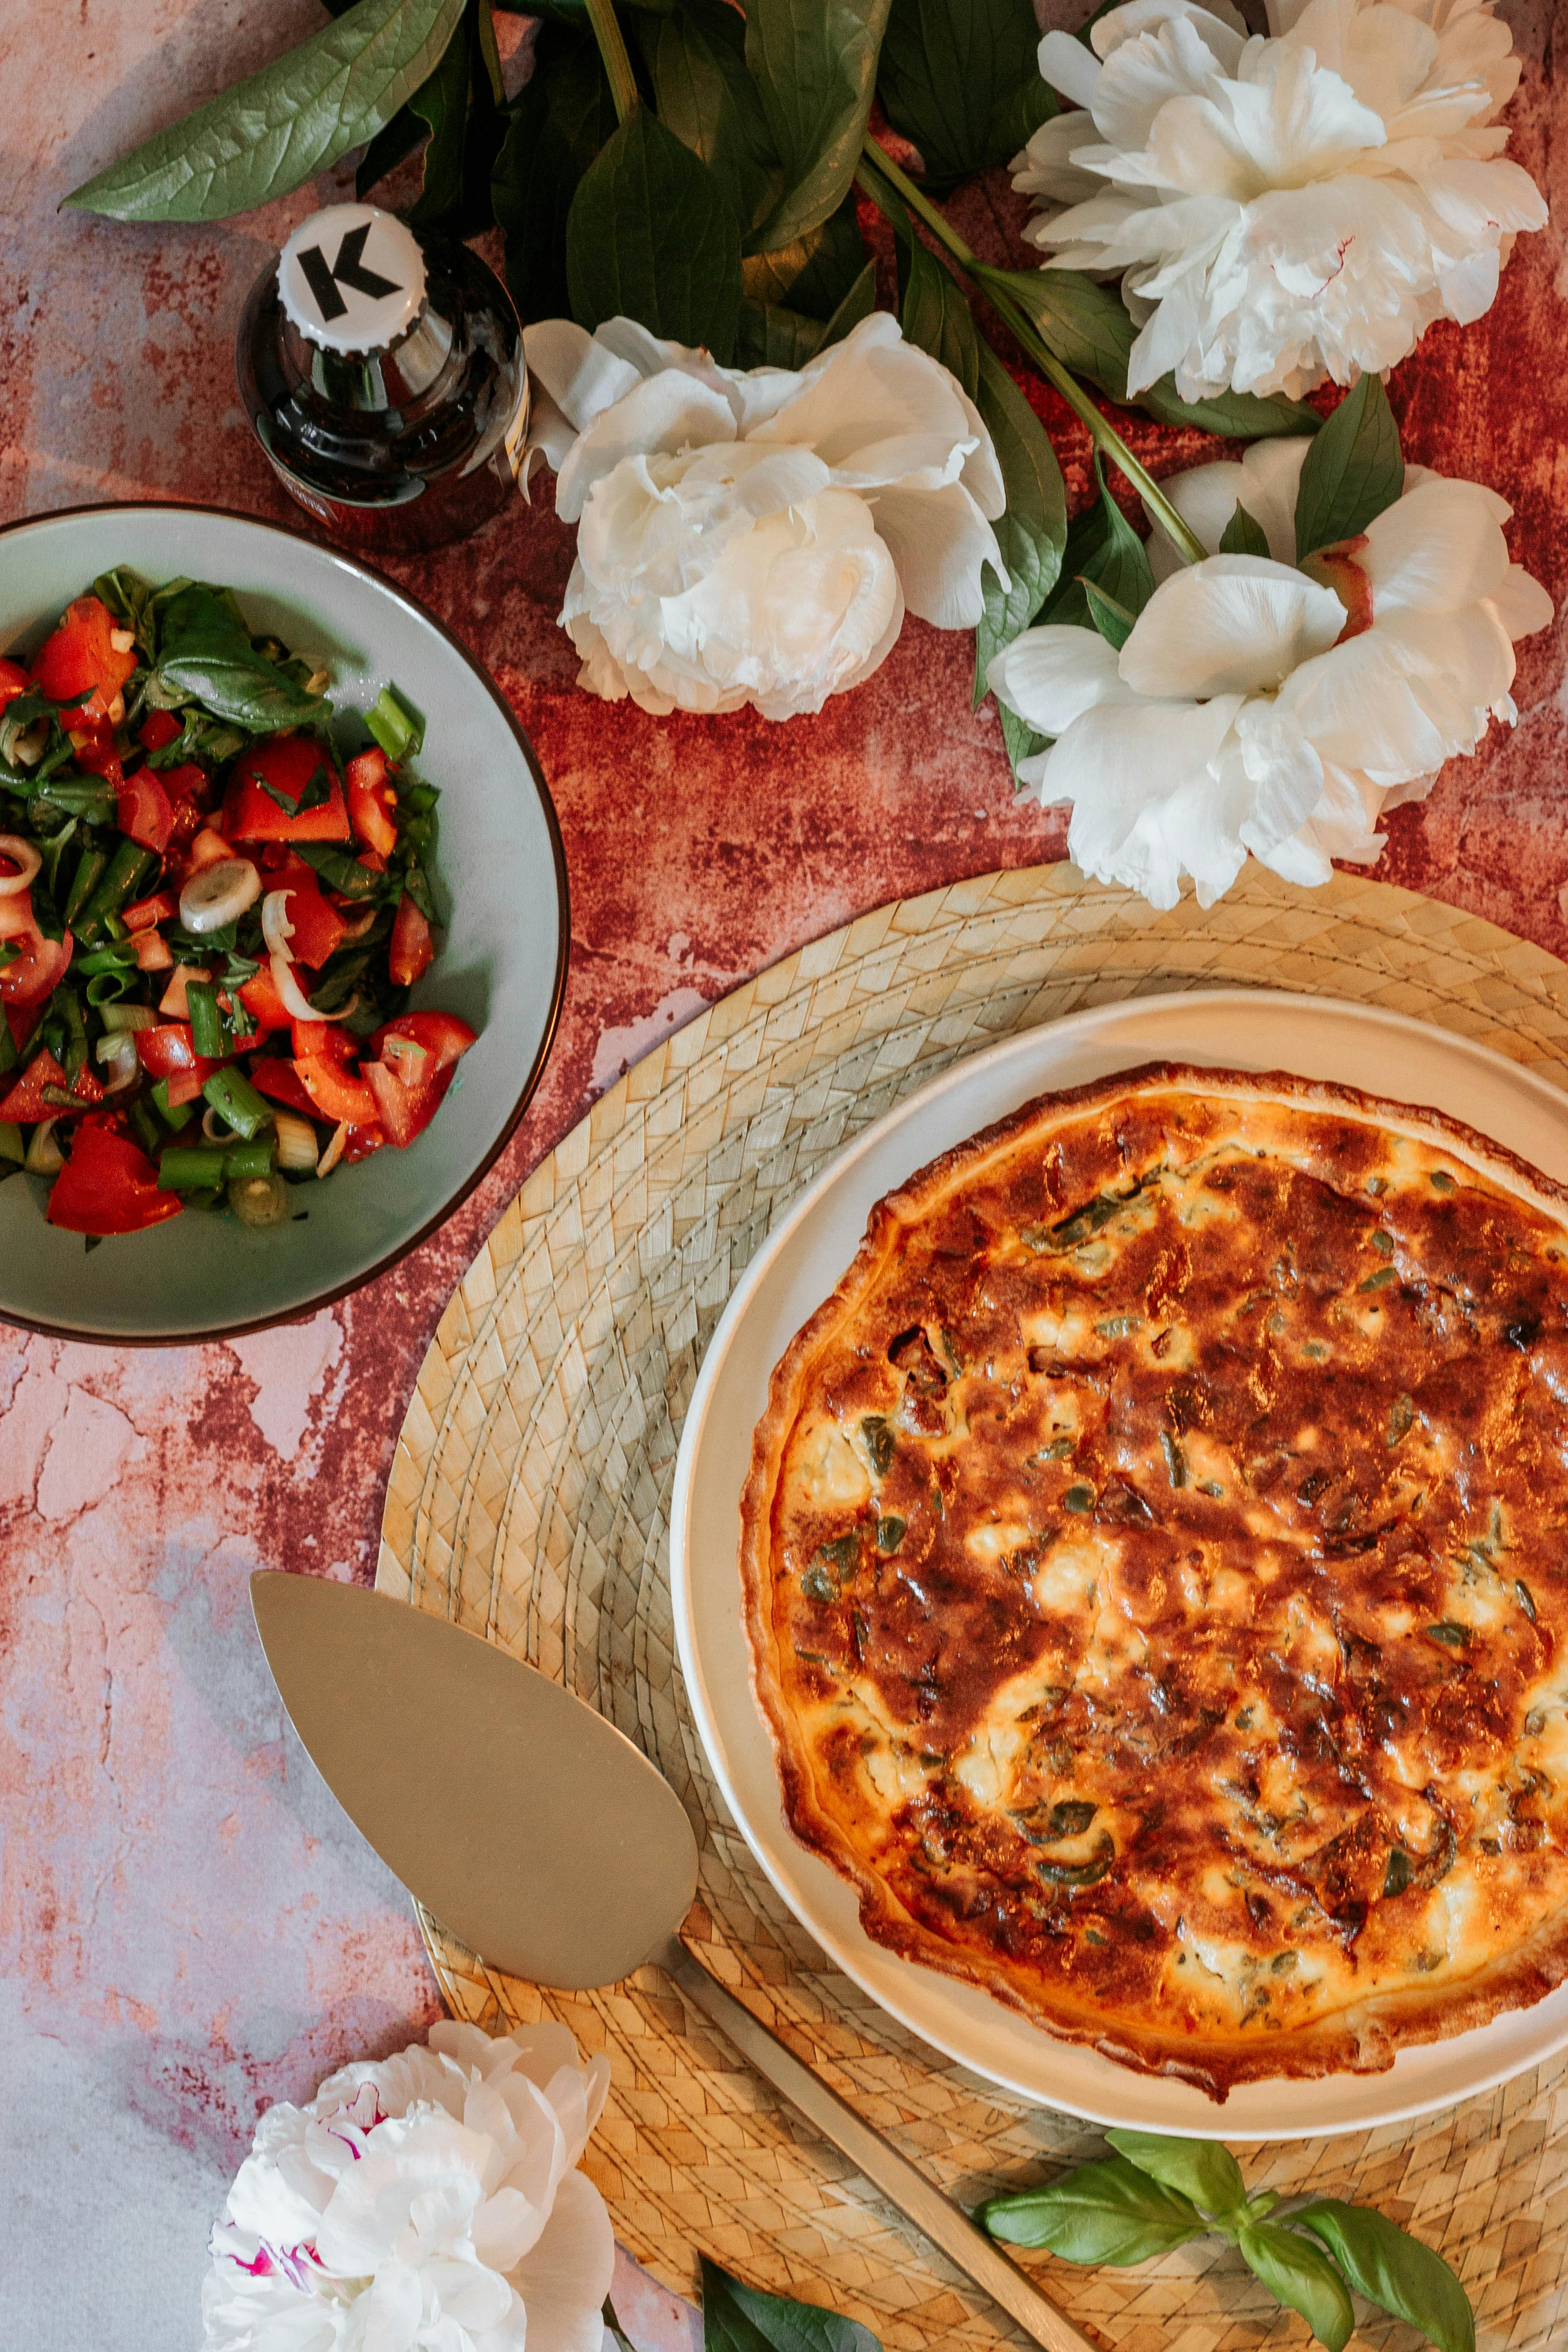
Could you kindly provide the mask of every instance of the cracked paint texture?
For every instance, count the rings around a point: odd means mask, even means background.
[[[6,2340],[48,2351],[184,2352],[200,2340],[196,2299],[207,2229],[265,2105],[308,2095],[329,2068],[416,2036],[438,2011],[406,1900],[329,1800],[285,1724],[250,1624],[246,1580],[259,1565],[369,1580],[395,1437],[428,1337],[479,1240],[529,1169],[630,1061],[742,978],[872,905],[972,873],[1062,855],[1063,816],[1014,804],[993,710],[971,709],[971,641],[911,622],[882,670],[813,720],[653,719],[577,693],[574,654],[554,624],[572,546],[542,497],[496,520],[468,546],[397,567],[494,673],[535,741],[560,812],[573,887],[573,963],[562,1031],[539,1097],[499,1167],[458,1216],[400,1268],[306,1325],[201,1349],[112,1352],[0,1332],[0,2295]],[[252,12],[239,0],[81,0],[67,19],[13,11],[0,36],[10,106],[0,182],[0,519],[107,499],[209,499],[303,530],[246,430],[232,384],[233,330],[248,285],[297,219],[345,191],[342,177],[216,227],[126,227],[56,208],[62,194],[105,162],[321,21],[312,0]],[[1492,312],[1467,332],[1440,326],[1390,384],[1409,457],[1496,486],[1514,505],[1510,546],[1562,604],[1568,593],[1568,391],[1562,364],[1568,156],[1550,0],[1503,0],[1525,67],[1511,148],[1549,194],[1553,227],[1520,242]],[[1568,789],[1561,625],[1521,648],[1518,725],[1447,769],[1428,803],[1395,813],[1380,871],[1568,954]],[[1016,262],[1023,206],[996,173],[956,200],[958,222],[978,249]],[[660,2352],[689,2352],[690,2317],[623,2264],[626,2321]],[[1079,505],[1088,493],[1087,441],[1053,394],[1030,383]],[[1133,423],[1131,438],[1158,472],[1217,453],[1213,444]]]

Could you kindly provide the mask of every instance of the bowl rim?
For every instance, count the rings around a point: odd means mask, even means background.
[[[363,557],[307,533],[236,509],[163,497],[83,504],[20,517],[0,525],[0,542],[65,520],[111,517],[127,512],[206,515],[239,524],[291,544],[307,546],[364,574],[374,585],[409,608],[450,646],[492,699],[513,735],[538,797],[550,841],[557,898],[558,948],[550,1002],[538,1048],[516,1101],[483,1159],[418,1228],[362,1273],[316,1294],[306,1303],[237,1323],[153,1333],[98,1332],[21,1316],[0,1303],[0,1325],[56,1339],[117,1349],[163,1348],[214,1344],[308,1319],[369,1286],[428,1240],[464,1204],[494,1167],[521,1123],[538,1088],[559,1028],[568,973],[571,934],[569,879],[562,832],[551,791],[530,738],[489,672],[422,599]]]

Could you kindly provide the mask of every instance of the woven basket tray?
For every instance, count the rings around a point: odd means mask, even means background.
[[[699,1827],[708,1962],[841,2091],[964,2203],[1101,2148],[1097,2131],[998,2092],[915,2040],[833,1969],[773,1895],[725,1812],[695,1737],[674,1656],[668,1580],[668,1508],[679,1430],[703,1349],[740,1273],[778,1213],[847,1139],[963,1054],[1084,1005],[1184,987],[1247,983],[1339,996],[1429,1019],[1568,1085],[1568,967],[1487,923],[1389,887],[1342,877],[1308,895],[1253,866],[1214,909],[1188,901],[1164,917],[1059,866],[990,876],[878,910],[749,982],[633,1067],[533,1173],[472,1264],[429,1349],[402,1433],[386,1506],[377,1585],[496,1640],[593,1702],[658,1762]],[[429,1954],[453,2011],[489,2026],[558,2014],[587,2049],[611,2052],[615,2087],[587,2158],[624,2241],[667,2284],[691,2294],[700,2249],[755,2284],[833,2305],[868,2323],[896,2352],[998,2341],[1007,2325],[752,2075],[651,1969],[609,1991],[562,1997],[495,1974],[421,1914]],[[1568,2055],[1493,2093],[1415,2125],[1248,2154],[1250,2182],[1373,2200],[1446,2252],[1471,2289],[1487,2352],[1559,2342],[1568,2218]],[[1232,2255],[1200,2243],[1131,2273],[1045,2264],[1046,2287],[1081,2326],[1128,2352],[1197,2352],[1305,2338]],[[476,1808],[525,1802],[525,1790],[475,1788]],[[1367,2339],[1415,2347],[1413,2330],[1373,2321]]]

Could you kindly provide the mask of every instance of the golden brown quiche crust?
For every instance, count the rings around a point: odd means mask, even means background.
[[[855,1263],[776,1366],[742,1500],[741,1560],[754,1690],[773,1741],[790,1827],[857,1887],[866,1932],[910,1958],[981,1986],[1051,2032],[1224,2096],[1238,2081],[1387,2068],[1402,2045],[1442,2038],[1542,1998],[1568,1969],[1568,1191],[1443,1115],[1298,1078],[1156,1066],[1038,1099],[924,1169],[874,1209]]]

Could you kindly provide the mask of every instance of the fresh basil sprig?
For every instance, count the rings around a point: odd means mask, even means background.
[[[1300,2313],[1328,2352],[1342,2352],[1355,2326],[1350,2289],[1418,2328],[1443,2352],[1475,2352],[1475,2322],[1469,2300],[1458,2276],[1443,2259],[1376,2210],[1325,2199],[1283,2212],[1276,2191],[1249,2194],[1237,2159],[1218,2143],[1118,2129],[1107,2135],[1115,2155],[1080,2166],[1042,2187],[988,2200],[975,2217],[994,2238],[1082,2263],[1130,2266],[1211,2231],[1232,2240],[1248,2266],[1281,2304]]]
[[[882,2352],[879,2338],[864,2325],[822,2308],[747,2287],[704,2256],[701,2262],[704,2352]]]

